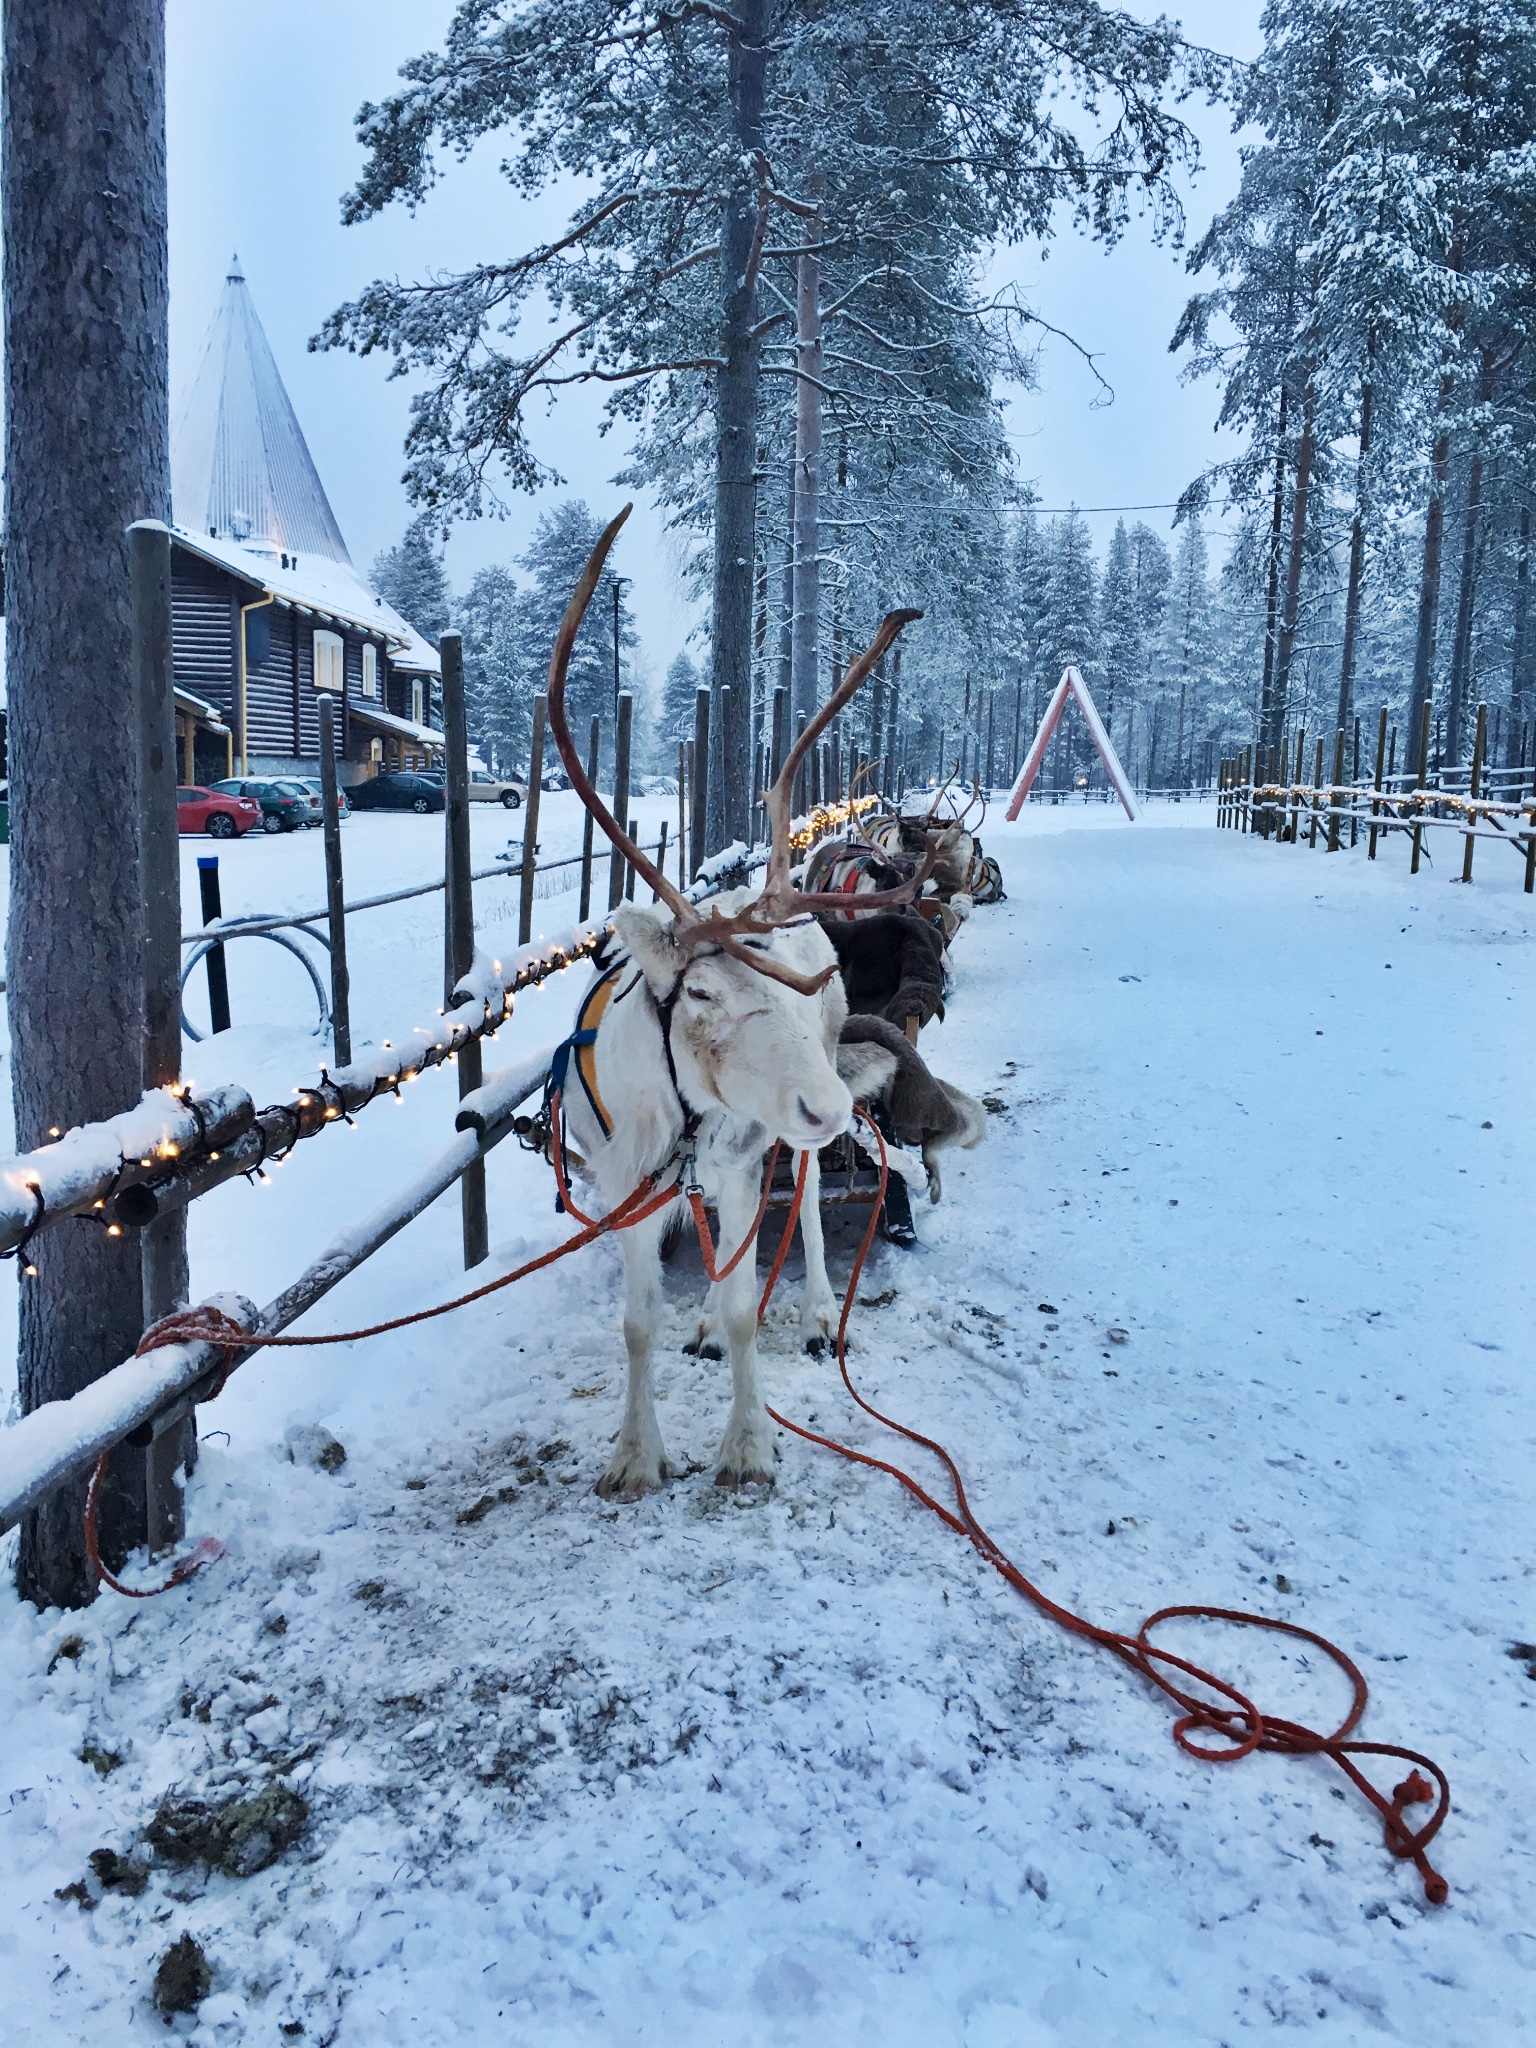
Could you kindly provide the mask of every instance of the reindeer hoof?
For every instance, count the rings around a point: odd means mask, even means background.
[[[637,1502],[648,1491],[660,1489],[676,1476],[675,1470],[664,1456],[648,1458],[641,1454],[620,1452],[597,1482],[595,1489],[600,1498]]]
[[[739,1471],[722,1466],[716,1474],[714,1483],[717,1487],[734,1490],[756,1486],[769,1490],[775,1486],[775,1475],[771,1472],[756,1468]]]
[[[719,1362],[724,1355],[721,1346],[711,1338],[702,1335],[685,1343],[682,1348],[686,1355]]]
[[[806,1353],[814,1357],[821,1357],[828,1348],[829,1340],[824,1333],[816,1333],[806,1337],[804,1341],[804,1349]]]

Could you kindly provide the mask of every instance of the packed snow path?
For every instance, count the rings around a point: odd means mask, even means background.
[[[1175,1751],[1168,1708],[1104,1654],[1062,1637],[888,1481],[785,1438],[774,1496],[736,1500],[710,1484],[729,1373],[676,1350],[699,1280],[691,1251],[672,1267],[660,1389],[668,1446],[699,1469],[636,1508],[594,1497],[620,1408],[617,1252],[608,1245],[453,1320],[355,1350],[260,1359],[208,1410],[188,1524],[230,1542],[227,1561],[162,1601],[39,1616],[3,1595],[0,1920],[8,2043],[34,2048],[165,2040],[149,1994],[157,1961],[184,1931],[206,1949],[215,1989],[179,2035],[200,2042],[838,2044],[1203,2048],[1285,2024],[1329,2044],[1385,2037],[1449,2047],[1525,2038],[1536,1992],[1530,1795],[1536,1685],[1508,1646],[1536,1638],[1529,1387],[1532,907],[1489,850],[1473,890],[1382,860],[1281,850],[1210,830],[1031,809],[1016,833],[988,824],[1011,898],[961,933],[950,1018],[922,1038],[934,1067],[999,1104],[984,1148],[946,1159],[944,1204],[919,1216],[919,1251],[881,1250],[865,1277],[853,1369],[866,1393],[955,1450],[982,1519],[1055,1597],[1120,1628],[1167,1602],[1206,1600],[1299,1618],[1354,1654],[1374,1687],[1364,1735],[1424,1749],[1449,1770],[1455,1805],[1434,1853],[1452,1897],[1435,1910],[1330,1765],[1265,1757],[1214,1770]],[[192,1248],[199,1289],[278,1281],[451,1123],[452,1081],[437,1076],[276,1176],[281,1195],[235,1186],[198,1207]],[[244,1878],[155,1866],[144,1890],[58,1898],[102,1847],[129,1853],[166,1794],[218,1802],[279,1777],[309,1802],[306,1832],[271,1868]],[[311,1318],[328,1328],[443,1297],[457,1282],[458,1203],[449,1197]],[[1274,1641],[1203,1632],[1186,1645],[1275,1711],[1331,1727],[1344,1687]],[[784,1304],[765,1331],[766,1382],[776,1406],[921,1470],[920,1456],[850,1415],[829,1363],[798,1356]],[[508,1145],[490,1165],[494,1265],[556,1239],[546,1170]],[[316,1424],[347,1447],[340,1471],[316,1466]],[[848,1222],[829,1232],[835,1281],[855,1242]]]

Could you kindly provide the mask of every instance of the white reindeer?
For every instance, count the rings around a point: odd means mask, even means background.
[[[600,538],[563,620],[550,667],[549,727],[574,785],[595,821],[663,900],[649,907],[623,906],[612,916],[618,957],[605,956],[579,1013],[585,1019],[603,982],[607,987],[578,1086],[568,1067],[560,1101],[572,1146],[611,1209],[648,1177],[675,1177],[680,1199],[622,1234],[626,1285],[624,1331],[630,1372],[620,1439],[597,1491],[633,1500],[673,1476],[656,1417],[651,1384],[651,1355],[661,1296],[660,1242],[679,1216],[683,1191],[696,1184],[717,1209],[720,1271],[700,1341],[723,1333],[732,1366],[733,1402],[715,1473],[717,1485],[772,1484],[774,1448],[757,1378],[755,1243],[764,1155],[776,1140],[810,1155],[801,1225],[808,1271],[800,1328],[813,1347],[827,1340],[837,1314],[821,1248],[816,1151],[849,1126],[853,1101],[834,1064],[846,1004],[832,947],[811,914],[824,900],[795,890],[789,880],[789,792],[801,760],[916,612],[891,613],[829,702],[800,736],[768,798],[773,844],[763,888],[722,895],[705,912],[674,889],[618,824],[591,786],[567,726],[564,696],[569,651],[626,508]],[[908,884],[885,900],[908,901],[918,884]],[[729,1273],[726,1262],[750,1239]]]

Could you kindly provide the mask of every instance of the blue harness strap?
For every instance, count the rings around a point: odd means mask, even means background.
[[[581,1003],[572,1033],[558,1045],[553,1058],[545,1095],[546,1108],[557,1092],[564,1096],[574,1055],[575,1071],[605,1139],[612,1136],[612,1123],[598,1090],[596,1074],[595,1045],[602,1019],[615,994],[615,985],[628,959],[622,955],[594,982]]]

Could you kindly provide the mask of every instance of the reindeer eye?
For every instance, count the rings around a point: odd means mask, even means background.
[[[713,993],[706,989],[688,986],[685,992],[692,999],[705,1002],[710,1002],[715,1000]]]

